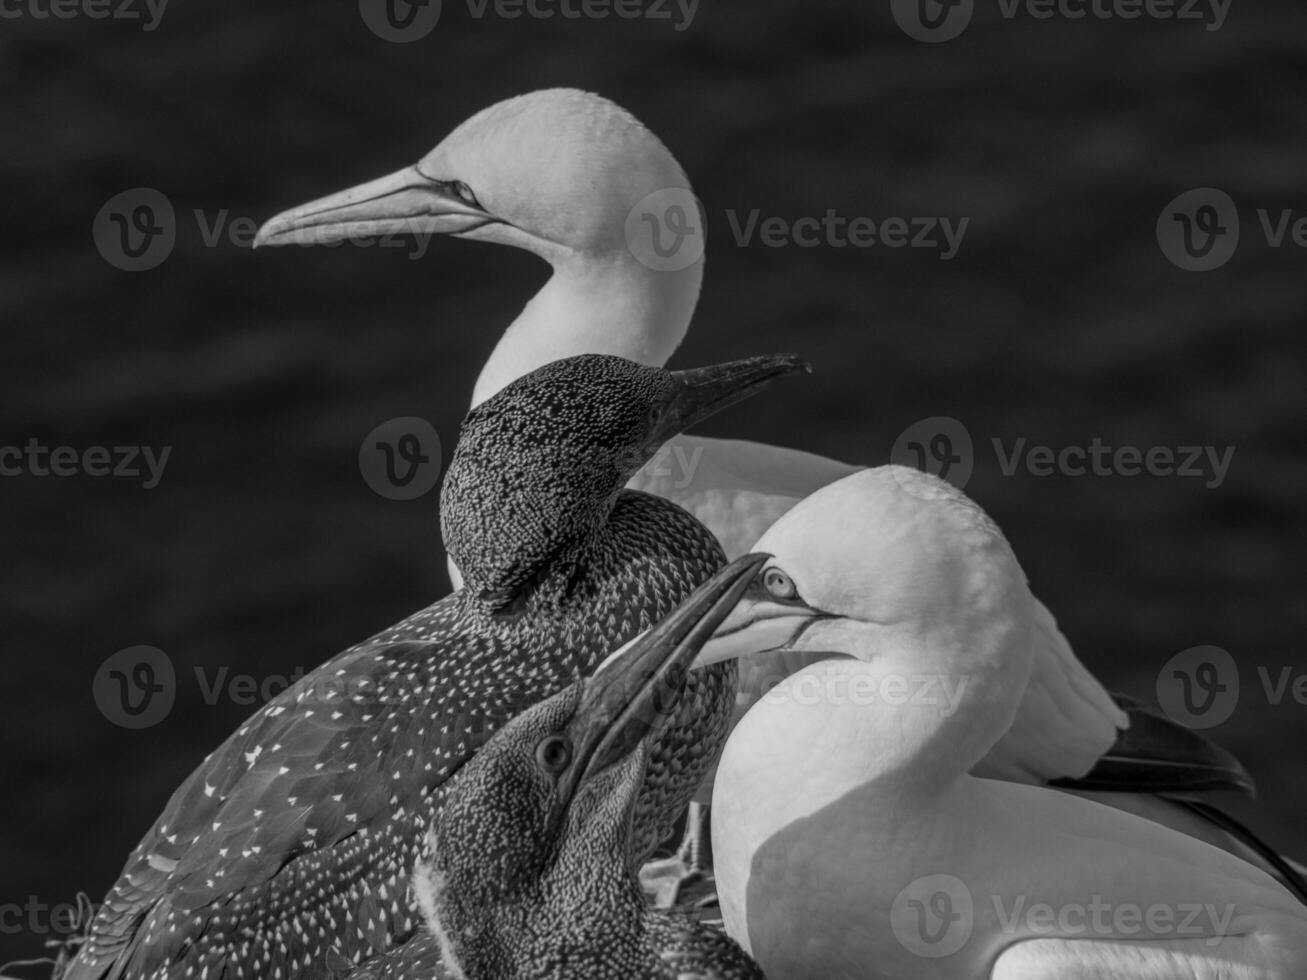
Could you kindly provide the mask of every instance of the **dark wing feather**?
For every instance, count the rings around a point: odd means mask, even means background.
[[[1116,742],[1084,777],[1053,780],[1051,785],[1061,788],[1116,792],[1183,793],[1229,790],[1251,797],[1255,795],[1255,786],[1251,777],[1235,756],[1201,734],[1170,720],[1138,701],[1115,693],[1112,698],[1130,717],[1130,727],[1119,732]]]
[[[444,965],[437,941],[427,931],[420,931],[404,944],[372,958],[343,974],[338,975],[334,980],[454,980],[458,975]]]

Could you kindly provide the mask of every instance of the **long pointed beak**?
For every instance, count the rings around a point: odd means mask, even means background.
[[[282,212],[265,223],[255,236],[254,247],[293,244],[323,244],[390,234],[424,235],[439,234],[457,235],[498,220],[494,215],[460,197],[454,190],[452,182],[431,179],[413,166]]]
[[[702,646],[699,654],[691,664],[694,669],[728,660],[743,658],[762,653],[790,648],[809,628],[818,622],[836,617],[798,601],[789,602],[776,600],[767,593],[760,580],[755,578],[742,593],[740,602],[720,623],[712,635]]]
[[[809,362],[794,353],[760,356],[694,369],[670,372],[675,382],[674,392],[665,404],[652,434],[651,442],[659,444],[714,414],[759,392],[777,378],[793,373],[812,371]]]
[[[648,735],[661,729],[676,708],[683,693],[689,667],[705,641],[734,607],[768,555],[747,555],[723,567],[657,625],[608,658],[588,680],[575,716],[580,729],[573,741],[578,757],[587,760],[578,777],[578,783],[627,757]]]

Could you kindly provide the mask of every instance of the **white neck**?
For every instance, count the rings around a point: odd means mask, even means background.
[[[557,359],[587,353],[611,354],[656,367],[665,363],[684,337],[697,301],[703,274],[703,260],[678,272],[661,272],[645,267],[624,251],[612,257],[569,255],[554,261],[554,274],[507,329],[486,364],[476,384],[472,401],[474,407],[526,373]]]

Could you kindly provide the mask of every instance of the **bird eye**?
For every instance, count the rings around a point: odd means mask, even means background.
[[[560,735],[551,735],[541,741],[536,749],[536,759],[541,768],[551,774],[557,774],[567,767],[571,760],[572,748],[569,740]]]
[[[476,197],[469,185],[461,180],[455,180],[451,182],[451,188],[464,202],[474,206],[480,206]]]
[[[790,600],[796,598],[798,594],[797,587],[789,575],[779,568],[772,567],[763,571],[762,583],[767,592],[775,598],[785,600]]]

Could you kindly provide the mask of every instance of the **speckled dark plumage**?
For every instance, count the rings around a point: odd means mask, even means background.
[[[400,950],[367,964],[347,980],[432,980],[444,976],[467,980],[763,980],[760,968],[724,933],[676,914],[648,909],[629,861],[633,811],[638,809],[649,751],[648,738],[606,768],[589,765],[577,737],[591,728],[582,682],[562,691],[507,723],[472,761],[439,789],[443,802],[433,822],[416,871],[415,889],[427,928]],[[573,749],[565,771],[543,765],[538,747],[558,739]]]
[[[468,586],[328,662],[258,711],[187,779],[131,856],[62,980],[181,980],[277,980],[328,976],[389,949],[413,934],[417,925],[409,898],[409,875],[420,841],[438,806],[436,790],[512,716],[590,672],[609,652],[662,617],[725,560],[715,538],[677,505],[619,488],[670,433],[662,414],[678,382],[666,371],[593,355],[556,362],[527,375],[468,414],[442,493],[442,525],[449,548]],[[634,856],[643,858],[667,833],[718,752],[725,733],[735,685],[733,663],[696,672],[677,717],[656,746],[635,812]]]

